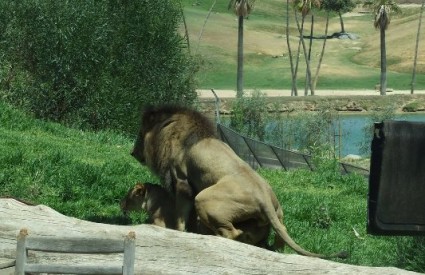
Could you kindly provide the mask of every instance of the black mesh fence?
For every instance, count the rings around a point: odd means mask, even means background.
[[[219,137],[225,142],[235,151],[235,153],[249,164],[255,169],[263,167],[287,170],[297,168],[302,168],[314,170],[310,155],[300,153],[284,149],[261,142],[241,135],[235,131],[221,124],[217,124]],[[344,174],[353,173],[358,173],[368,178],[370,172],[366,169],[345,163],[340,163],[341,172]]]

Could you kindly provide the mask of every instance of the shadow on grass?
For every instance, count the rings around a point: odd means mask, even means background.
[[[122,215],[118,215],[120,216],[90,216],[86,218],[87,221],[91,221],[92,222],[108,224],[121,225],[132,225],[132,219],[131,221],[130,217],[126,217]]]

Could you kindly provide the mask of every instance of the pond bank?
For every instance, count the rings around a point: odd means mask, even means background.
[[[406,91],[395,91],[384,96],[377,95],[377,93],[370,95],[370,91],[352,91],[350,95],[348,91],[341,91],[340,95],[331,95],[337,91],[328,91],[327,95],[303,96],[277,96],[278,91],[274,90],[270,91],[265,91],[268,108],[271,112],[279,112],[308,111],[331,110],[347,113],[358,113],[382,110],[389,108],[394,109],[397,113],[420,112],[425,112],[425,91],[420,91],[412,95]],[[220,113],[229,115],[232,108],[232,103],[235,99],[235,91],[219,90],[216,93],[220,99]],[[216,107],[214,97],[212,92],[207,90],[200,90],[199,95],[199,102],[201,109],[206,112],[214,111]],[[320,94],[318,90],[316,94]],[[322,90],[322,94],[326,94]]]

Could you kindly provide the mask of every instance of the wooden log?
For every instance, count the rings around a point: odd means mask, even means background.
[[[15,259],[16,255],[17,236],[21,228],[25,227],[31,236],[79,237],[83,238],[89,236],[123,239],[129,231],[134,231],[137,236],[136,241],[135,274],[290,274],[416,274],[416,273],[390,267],[372,267],[356,266],[292,254],[277,253],[223,238],[193,234],[166,229],[151,225],[124,226],[116,225],[111,225],[89,222],[65,216],[46,206],[29,206],[12,199],[0,199],[0,258]],[[80,257],[76,258],[71,254],[51,255],[51,253],[33,252],[27,256],[35,264],[42,264],[53,259],[59,263],[76,264],[83,264]],[[93,254],[85,256],[84,260],[91,264],[122,262],[122,257]]]

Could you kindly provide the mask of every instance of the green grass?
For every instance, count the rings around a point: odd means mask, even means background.
[[[0,196],[11,196],[39,204],[45,204],[66,215],[92,221],[116,224],[145,221],[140,217],[123,218],[119,208],[119,201],[136,181],[158,181],[146,168],[139,165],[129,154],[132,144],[132,139],[112,132],[87,132],[69,128],[53,123],[36,120],[0,101]],[[331,163],[314,173],[306,170],[295,170],[287,172],[279,170],[261,170],[260,174],[271,184],[284,210],[286,225],[291,236],[302,246],[311,251],[322,253],[330,253],[346,249],[350,253],[350,257],[342,262],[359,265],[380,266],[396,266],[424,272],[423,257],[425,249],[424,239],[401,237],[376,237],[365,234],[367,183],[365,179],[357,175],[343,176],[336,172]],[[364,239],[357,239],[353,232],[354,227]],[[288,247],[284,253],[294,253]]]
[[[290,66],[285,36],[286,10],[286,1],[282,0],[256,2],[254,10],[244,24],[244,87],[248,89],[291,89]],[[212,2],[198,1],[199,5],[193,5],[194,1],[184,0],[183,4],[189,31],[192,49],[199,47],[197,53],[205,61],[198,74],[199,88],[236,89],[236,71],[237,21],[233,12],[227,10],[227,2],[218,2],[209,18],[200,41],[198,37]],[[380,78],[380,62],[379,31],[375,30],[372,23],[374,15],[365,13],[360,16],[344,17],[346,31],[357,35],[360,39],[352,40],[344,40],[332,39],[328,40],[318,83],[316,89],[374,89]],[[419,8],[403,8],[403,15],[394,16],[387,32],[388,87],[400,90],[410,89],[414,50],[418,21]],[[416,90],[425,90],[425,56],[420,53],[425,45],[425,40],[421,37],[416,82]],[[295,54],[299,36],[292,10],[290,10],[290,36],[292,52]],[[324,12],[316,12],[315,18],[314,36],[324,35],[325,17]],[[323,40],[317,39],[313,41],[312,56],[312,73],[315,73]],[[331,15],[328,34],[340,31],[339,16]],[[300,62],[298,87],[302,88],[305,75],[305,63],[302,56]]]
[[[294,170],[287,172],[280,170],[263,170],[259,172],[272,186],[284,210],[284,221],[292,238],[305,248],[311,251],[330,254],[342,250],[348,251],[350,255],[348,259],[338,261],[356,265],[379,266],[392,266],[424,272],[423,258],[425,250],[425,239],[421,237],[390,237],[374,236],[366,234],[367,208],[367,183],[365,179],[356,175],[342,176],[331,166],[323,166],[318,172],[312,172],[305,170]],[[353,228],[360,234],[360,238],[355,236]],[[294,253],[290,249],[286,248],[286,252]],[[416,259],[410,261],[411,256]]]
[[[119,201],[126,193],[129,187],[134,185],[138,181],[156,181],[145,168],[140,166],[129,154],[132,144],[129,138],[110,132],[103,132],[93,133],[67,128],[58,124],[39,121],[26,116],[5,104],[0,103],[0,195],[16,197],[30,202],[45,204],[64,214],[93,221],[110,221],[116,223],[126,222],[122,217],[119,207]]]

